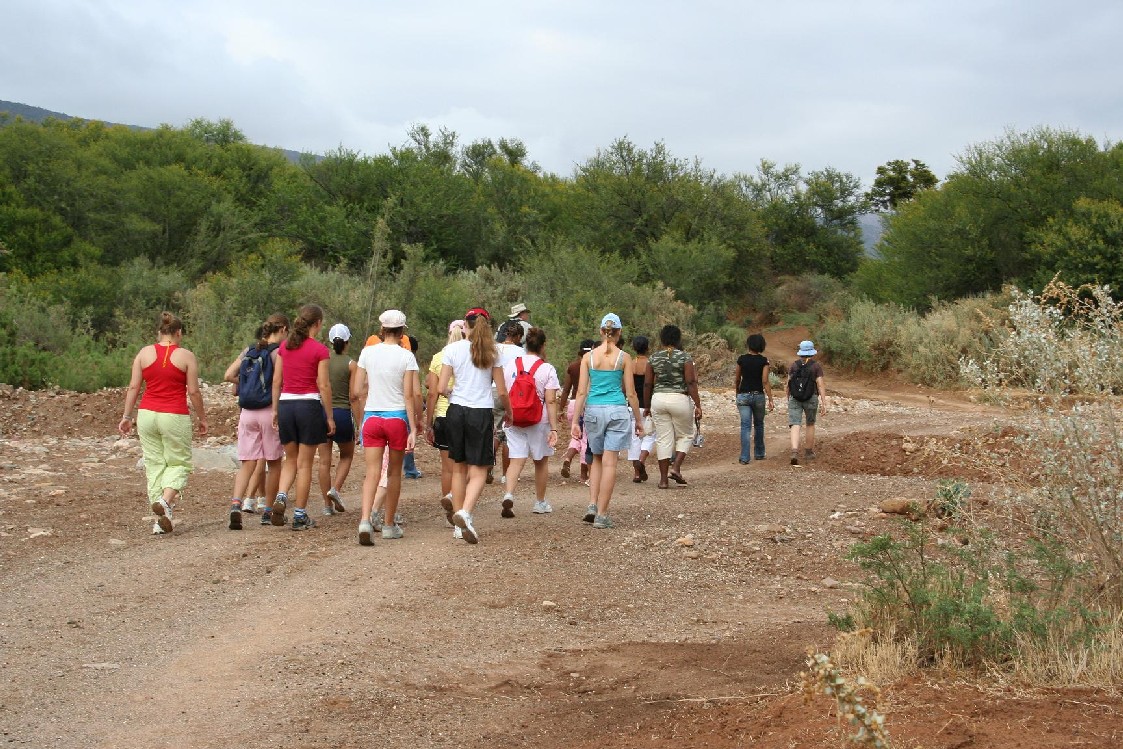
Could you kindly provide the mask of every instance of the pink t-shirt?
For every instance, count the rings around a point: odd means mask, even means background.
[[[330,358],[328,347],[308,337],[296,350],[287,349],[287,342],[283,342],[277,350],[283,362],[282,371],[282,394],[301,395],[318,394],[317,377],[319,362]]]

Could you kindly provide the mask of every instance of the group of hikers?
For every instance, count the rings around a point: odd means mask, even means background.
[[[655,451],[661,489],[687,484],[682,466],[692,446],[701,444],[702,407],[693,359],[682,347],[682,331],[672,324],[661,328],[656,352],[646,336],[634,336],[629,355],[621,345],[623,323],[615,312],[600,319],[599,340],[585,339],[561,380],[546,358],[547,333],[529,322],[530,310],[518,303],[496,331],[488,310],[476,306],[449,324],[446,345],[432,357],[422,380],[417,340],[407,334],[407,315],[393,308],[379,315],[379,331],[367,339],[356,361],[349,356],[351,333],[345,324],[332,325],[325,345],[318,340],[325,324],[322,307],[309,303],[291,320],[281,313],[268,316],[256,337],[229,365],[224,377],[236,386],[240,412],[237,433],[238,468],[228,509],[228,528],[240,531],[245,514],[261,513],[261,524],[306,530],[316,525],[308,510],[315,457],[319,455],[318,480],[325,516],[345,512],[342,489],[359,445],[366,469],[358,525],[358,543],[372,546],[376,532],[386,541],[404,537],[399,504],[403,475],[421,477],[412,459],[419,435],[441,454],[440,502],[455,539],[479,543],[474,514],[485,485],[494,482],[495,467],[501,468],[501,518],[514,518],[516,484],[527,461],[533,462],[534,515],[553,512],[546,495],[550,460],[559,444],[559,419],[566,418],[569,435],[560,474],[570,479],[575,458],[590,498],[582,519],[596,529],[613,528],[610,510],[620,454],[626,450],[636,484],[648,480],[646,460]],[[127,437],[135,424],[143,454],[154,535],[172,532],[175,501],[186,486],[191,467],[191,409],[200,435],[208,430],[195,355],[180,346],[185,330],[179,318],[165,311],[160,318],[157,343],[143,347],[134,359],[119,432]],[[765,458],[764,417],[774,404],[764,337],[753,333],[735,368],[734,386],[741,423],[741,465]],[[827,400],[822,370],[812,341],[803,341],[787,374],[792,466],[814,459],[814,425]],[[333,445],[340,458],[332,478]]]

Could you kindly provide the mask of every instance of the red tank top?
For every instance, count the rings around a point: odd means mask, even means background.
[[[138,408],[162,413],[189,414],[186,390],[186,372],[175,366],[171,360],[171,355],[179,347],[174,344],[155,344],[157,359],[141,371],[146,386]]]

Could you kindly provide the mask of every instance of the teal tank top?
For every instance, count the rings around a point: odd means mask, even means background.
[[[593,368],[591,353],[589,361],[590,389],[586,404],[590,406],[615,405],[627,405],[623,384],[623,369],[618,369],[624,352],[620,352],[617,361],[612,370],[598,370]]]

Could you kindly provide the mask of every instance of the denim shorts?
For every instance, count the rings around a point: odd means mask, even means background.
[[[627,406],[611,405],[600,406],[594,405],[586,407],[584,414],[584,433],[587,437],[588,449],[593,455],[600,455],[607,451],[609,452],[625,450],[631,446],[632,412]]]

